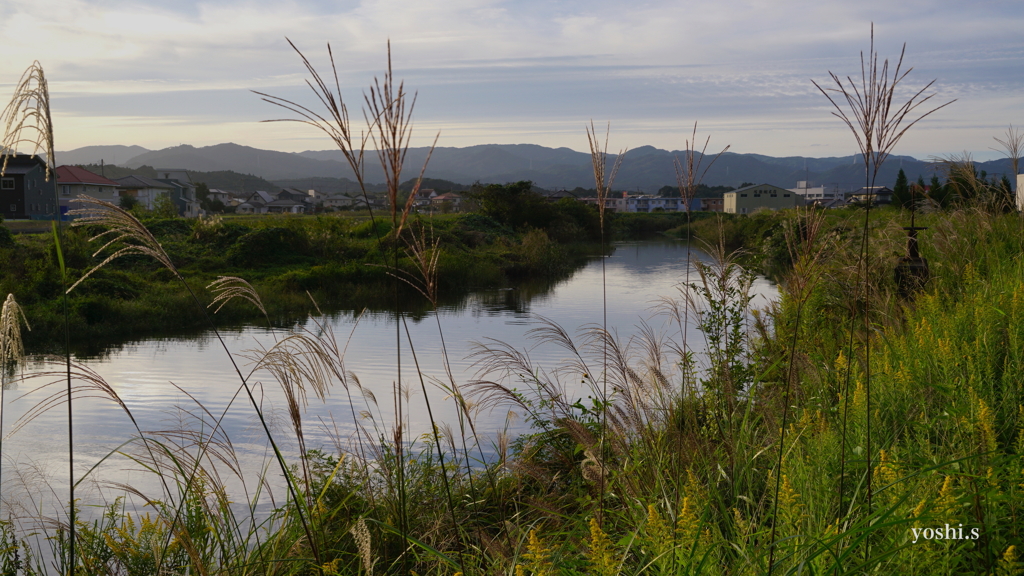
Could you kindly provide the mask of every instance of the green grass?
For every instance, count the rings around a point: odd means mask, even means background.
[[[272,321],[282,325],[309,314],[308,291],[325,311],[349,308],[387,309],[393,304],[383,289],[394,281],[381,264],[380,248],[368,220],[347,214],[340,216],[294,217],[265,217],[258,219],[226,219],[213,225],[179,219],[146,221],[196,292],[205,293],[205,286],[221,275],[245,277],[265,298]],[[442,248],[438,288],[446,303],[456,303],[470,290],[511,284],[528,279],[553,281],[565,277],[600,249],[589,242],[554,242],[542,231],[518,233],[480,215],[464,214],[414,220],[410,233],[419,230],[435,239]],[[70,300],[73,344],[81,351],[96,350],[106,344],[145,336],[181,333],[205,328],[203,317],[178,313],[190,297],[169,271],[144,257],[128,256],[109,264],[72,293]],[[63,331],[63,315],[57,296],[60,290],[51,238],[47,235],[19,235],[0,251],[0,291],[14,294],[33,318],[33,330],[25,335],[30,350],[40,351]],[[69,231],[64,252],[71,278],[80,277],[94,262],[88,238],[93,231],[74,229]],[[231,303],[221,311],[221,321],[232,325],[261,318],[248,307]],[[423,315],[430,303],[410,286],[402,288],[410,312]],[[406,254],[397,263],[404,276],[416,278],[416,265]],[[380,230],[386,234],[391,227],[380,222]]]
[[[1016,574],[1024,508],[1024,269],[1020,216],[965,210],[919,215],[922,252],[931,265],[932,280],[910,299],[898,297],[892,270],[905,247],[906,212],[874,211],[868,227],[871,268],[867,303],[854,264],[860,242],[857,213],[781,213],[722,220],[745,248],[775,268],[783,299],[753,317],[746,312],[749,278],[735,261],[723,256],[693,276],[688,298],[664,309],[677,322],[699,326],[702,342],[663,340],[650,333],[619,341],[596,329],[575,342],[551,324],[540,324],[536,344],[570,351],[567,365],[536,368],[500,342],[479,351],[489,373],[481,383],[446,382],[462,416],[446,430],[406,443],[395,438],[396,424],[350,416],[363,433],[339,452],[308,451],[288,464],[296,496],[265,519],[239,513],[228,503],[253,502],[273,473],[246,482],[246,494],[230,494],[224,481],[231,469],[176,446],[181,437],[230,457],[233,450],[210,412],[185,429],[142,433],[119,449],[162,479],[163,494],[148,494],[148,517],[114,503],[100,519],[79,522],[77,553],[82,574],[152,574],[157,566],[175,573],[291,574],[474,574],[833,574]],[[377,245],[370,223],[323,219],[279,219],[244,228],[230,222],[208,231],[175,220],[150,223],[197,291],[217,264],[253,275],[257,290],[273,311],[305,306],[295,294],[334,285],[340,291],[386,281],[381,266],[367,266],[394,238]],[[444,217],[410,233],[439,240],[440,254],[433,269],[444,289],[532,274],[557,274],[566,248],[540,230],[512,233],[478,215]],[[160,309],[186,310],[190,304],[165,274],[145,261],[127,259],[94,275],[75,292],[72,331],[89,331],[89,317],[115,324],[139,316],[161,323]],[[327,329],[284,339],[262,360],[292,397],[291,432],[302,446],[302,399],[331,387],[359,397],[360,385],[348,378],[335,336]],[[42,238],[21,237],[20,250],[3,252],[9,269],[22,269],[33,282],[24,297],[33,327],[47,324],[45,301],[57,297],[46,269],[47,246]],[[532,424],[532,433],[518,438],[483,438],[474,432],[475,409],[513,406]],[[0,560],[5,569],[44,573],[43,555],[6,526]],[[90,264],[84,235],[71,233],[64,248],[65,262],[78,275]],[[53,557],[66,558],[66,529],[48,532]],[[568,398],[557,392],[572,380],[589,386],[589,398]],[[424,276],[411,254],[398,269],[413,281]],[[947,524],[966,538],[926,538]],[[105,308],[112,293],[136,309]],[[325,253],[344,253],[346,261],[321,263]],[[697,222],[709,237],[717,217]],[[245,319],[228,309],[218,323]],[[117,402],[116,392],[96,382],[94,387]],[[871,345],[869,389],[866,379],[866,343]],[[864,307],[871,310],[870,331],[863,328]],[[605,425],[607,452],[598,450]],[[489,258],[506,262],[494,273]],[[247,260],[256,251],[265,262]]]

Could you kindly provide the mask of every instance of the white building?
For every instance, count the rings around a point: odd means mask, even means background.
[[[822,185],[814,187],[810,187],[810,182],[806,181],[798,181],[796,188],[787,190],[804,198],[806,204],[824,204],[838,199],[840,200],[845,197],[840,191],[837,184]]]
[[[1017,206],[1018,210],[1024,211],[1024,189],[1024,174],[1017,174],[1016,177],[1016,198]]]

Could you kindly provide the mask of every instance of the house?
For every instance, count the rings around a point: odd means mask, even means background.
[[[153,210],[156,199],[161,196],[168,196],[176,189],[173,185],[150,178],[134,175],[113,180],[118,183],[119,187],[118,197],[130,196],[135,198],[141,206],[149,210]]]
[[[262,214],[267,213],[266,205],[277,199],[266,191],[257,190],[251,194],[241,203],[236,206],[236,213],[241,214]]]
[[[235,193],[219,189],[209,189],[208,199],[212,202],[217,200],[226,206],[230,205],[231,200]]]
[[[640,195],[627,199],[627,211],[644,213],[655,212],[677,212],[686,210],[686,203],[682,198],[674,197],[665,197],[646,195]]]
[[[308,192],[299,190],[292,188],[285,188],[278,192],[275,197],[276,200],[290,200],[301,203],[310,203],[310,198]]]
[[[700,201],[699,209],[700,211],[715,212],[724,212],[724,198],[700,198],[696,200]]]
[[[435,196],[430,199],[431,207],[435,209],[439,209],[443,211],[459,211],[462,199],[461,196],[452,192],[445,193]]]
[[[250,194],[245,192],[233,191],[227,191],[228,197],[224,205],[236,207],[243,203],[249,198]]]
[[[761,209],[778,210],[803,206],[803,199],[797,194],[785,189],[769,184],[758,184],[745,187],[723,194],[723,209],[724,213],[743,214],[749,214]]]
[[[287,213],[300,214],[305,212],[308,205],[302,200],[295,200],[286,194],[282,194],[279,198],[267,203],[264,207],[266,213]]]
[[[161,168],[156,170],[158,181],[172,185],[173,189],[170,193],[170,197],[177,207],[179,215],[186,218],[194,218],[199,216],[200,208],[195,191],[195,187],[187,171],[180,169],[173,169]]]
[[[621,197],[609,197],[604,200],[606,210],[616,212],[644,213],[657,212],[681,212],[687,210],[687,205],[684,199],[677,197],[664,197],[640,194],[631,196],[626,192],[622,192]],[[723,199],[719,198],[692,198],[688,207],[692,211],[714,211],[721,212]],[[589,197],[578,200],[597,205],[598,198]]]
[[[627,211],[628,192],[622,192],[621,197],[617,197],[609,195],[604,200],[604,207],[606,211],[613,212],[623,212]],[[599,205],[599,199],[595,197],[586,197],[579,200],[590,204]]]
[[[432,199],[439,195],[434,189],[422,188],[417,190],[416,197],[413,204],[416,207],[429,207],[432,203]]]
[[[544,192],[542,194],[547,201],[552,202],[557,202],[565,198],[570,198],[577,199],[576,195],[566,190],[562,189],[554,191]]]
[[[340,194],[336,194],[328,197],[323,200],[323,205],[325,209],[332,209],[347,208],[361,205],[365,207],[365,202],[362,198],[352,197]]]
[[[46,182],[47,165],[39,157],[21,154],[16,154],[6,158],[7,165],[0,176],[0,206],[3,217],[9,219],[53,219],[56,213],[56,204],[53,182]]]
[[[119,184],[102,176],[93,173],[81,167],[64,165],[56,168],[56,177],[59,194],[59,208],[62,219],[66,219],[67,210],[78,208],[75,204],[69,202],[81,195],[85,195],[112,203],[117,204],[119,200],[118,195]]]
[[[1016,175],[1016,201],[1017,207],[1019,211],[1024,211],[1024,174]]]
[[[798,181],[796,187],[788,191],[799,195],[805,200],[805,204],[825,203],[830,200],[839,199],[843,199],[844,195],[841,193],[837,184],[821,185],[812,188],[809,181]]]
[[[893,191],[887,187],[883,186],[875,186],[873,187],[863,187],[847,195],[846,199],[848,204],[856,203],[861,204],[872,203],[873,205],[886,204],[892,204]]]

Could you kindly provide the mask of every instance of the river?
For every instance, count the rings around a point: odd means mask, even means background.
[[[504,345],[527,352],[533,367],[550,375],[572,358],[564,347],[540,343],[529,336],[541,316],[559,325],[571,336],[601,323],[606,302],[608,329],[626,343],[644,321],[653,332],[680,340],[679,325],[656,312],[659,299],[680,297],[679,287],[687,278],[696,283],[697,273],[687,269],[687,245],[670,241],[619,243],[610,257],[593,260],[562,283],[542,289],[523,287],[474,292],[458,305],[443,308],[435,315],[405,319],[397,336],[394,314],[344,311],[296,325],[291,331],[253,326],[221,333],[225,345],[247,375],[245,351],[271,347],[296,332],[322,336],[326,330],[333,332],[343,356],[348,389],[335,380],[322,401],[309,390],[303,421],[306,447],[334,451],[337,445],[352,447],[358,422],[370,437],[390,436],[396,419],[395,385],[399,367],[408,393],[401,398],[407,438],[414,439],[431,429],[422,389],[425,385],[435,421],[457,428],[457,406],[437,383],[449,383],[442,350],[446,350],[453,380],[461,386],[478,378],[478,344]],[[262,426],[244,392],[238,394],[240,380],[219,340],[210,332],[199,336],[152,339],[126,344],[97,357],[74,358],[75,362],[101,377],[145,431],[210,430],[210,423],[227,408],[223,429],[237,458],[238,474],[232,475],[222,463],[226,485],[252,494],[251,479],[262,475],[279,478]],[[50,367],[35,359],[25,368],[28,379],[5,385],[3,403],[2,515],[63,518],[67,491],[67,406],[55,406],[16,430],[14,424],[50,393],[60,393],[65,383],[39,374]],[[123,409],[111,400],[109,392],[89,390],[74,402],[74,474],[81,482],[78,492],[86,516],[96,517],[101,506],[124,494],[123,483],[158,497],[161,488],[154,474],[120,453],[124,442],[138,434]],[[293,459],[299,450],[279,384],[263,369],[248,379],[285,456]],[[521,414],[511,418],[506,407],[478,412],[474,417],[482,439],[504,430],[513,435],[529,429]],[[765,308],[778,291],[766,280],[758,277],[752,286],[752,307]],[[568,398],[586,397],[577,377],[565,378]],[[686,335],[692,347],[699,350],[704,338],[691,326]],[[259,501],[261,510],[273,505],[269,494]],[[693,250],[690,257],[709,262],[707,254]],[[277,487],[276,502],[284,495]]]

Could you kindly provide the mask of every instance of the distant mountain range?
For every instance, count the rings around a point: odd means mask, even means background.
[[[137,146],[91,146],[56,154],[60,164],[97,164],[101,161],[131,168],[147,166],[209,172],[228,170],[277,182],[325,178],[355,180],[352,171],[339,150],[286,153],[226,143],[199,148],[183,145],[153,151]],[[480,145],[461,148],[436,148],[424,176],[465,184],[532,180],[535,185],[552,190],[594,187],[590,155],[565,148],[551,148],[527,144],[512,145]],[[834,184],[843,189],[855,189],[865,185],[864,169],[859,156],[823,158],[793,157],[780,158],[757,154],[726,153],[706,172],[703,182],[711,186],[723,185],[737,187],[743,183],[768,183],[787,188],[795,187],[797,181],[808,180],[815,184]],[[627,152],[614,184],[615,189],[654,192],[663,186],[675,184],[674,157],[682,158],[684,153],[644,146]],[[882,167],[876,184],[892,186],[901,167],[912,181],[921,176],[928,181],[936,168],[934,164],[906,156],[892,156]],[[428,153],[428,148],[409,148],[402,180],[417,176]],[[366,152],[366,181],[377,185],[385,180],[375,152]],[[1009,160],[1003,159],[977,163],[978,169],[993,174],[1010,173]],[[615,159],[610,154],[609,167]]]

